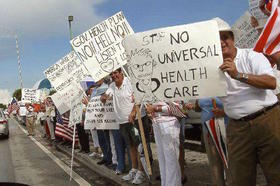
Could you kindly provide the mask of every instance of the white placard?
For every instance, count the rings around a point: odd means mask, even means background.
[[[57,91],[58,95],[56,95],[56,102],[54,101],[55,106],[57,107],[58,109],[60,114],[64,114],[66,112],[71,109],[71,100],[80,95],[84,95],[85,97],[85,93],[84,92],[79,85],[73,82],[70,86],[64,89],[64,91],[58,92]]]
[[[36,102],[37,97],[36,96],[36,89],[22,88],[22,96],[21,101]]]
[[[113,106],[113,101],[111,100],[107,100],[106,104],[103,104],[100,100],[100,96],[96,96],[91,99],[87,107],[86,111],[84,129],[119,129],[119,125],[116,121],[116,118]]]
[[[129,71],[135,96],[136,103],[141,103],[144,97],[145,102],[157,102],[158,100],[167,101],[197,99],[207,97],[226,96],[226,86],[225,77],[219,68],[222,63],[222,53],[221,49],[218,29],[216,21],[206,21],[197,23],[157,29],[128,36],[124,39],[124,43],[128,56]]]
[[[268,20],[268,16],[267,16],[260,10],[259,5],[259,1],[261,0],[249,0],[249,11],[251,14],[252,15],[258,20],[259,26],[258,28],[261,28],[265,25],[267,18]]]
[[[70,102],[73,98],[74,97],[79,94],[84,94],[81,86],[80,85],[80,81],[89,75],[87,70],[81,62],[73,50],[72,52],[71,52],[56,63],[47,69],[44,73],[58,93],[61,95],[61,99],[65,102],[66,107],[64,106],[63,108],[69,108],[70,110]],[[62,114],[67,111],[63,109],[63,113],[59,113]]]
[[[69,109],[70,111],[70,103],[64,100],[64,97],[57,92],[51,96],[51,98],[54,104],[58,110],[60,114],[62,114],[68,111]]]
[[[78,95],[74,97],[71,101],[71,107],[70,112],[69,123],[68,127],[72,127],[74,125],[82,122],[82,118],[83,106],[82,102],[83,96],[83,94],[79,95]]]
[[[232,25],[232,29],[234,33],[235,45],[240,48],[253,48],[259,36],[259,34],[257,30],[251,26],[250,16],[251,16],[249,12],[247,11]]]
[[[93,79],[97,81],[106,76],[114,70],[119,68],[127,63],[125,52],[122,41],[124,36],[129,34],[134,33],[122,12],[118,12],[118,13],[114,15],[83,33],[72,40],[70,42],[76,53],[89,71]]]
[[[65,92],[64,89],[65,89],[70,86],[71,86],[72,82],[74,82],[79,85],[81,80],[88,76],[89,74],[87,70],[81,62],[77,56],[74,51],[72,51],[46,70],[44,72],[45,75],[51,83],[54,88],[59,92]]]

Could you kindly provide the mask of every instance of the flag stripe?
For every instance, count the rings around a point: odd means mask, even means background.
[[[273,14],[273,15],[269,21],[266,25],[263,31],[263,32],[257,42],[254,49],[257,52],[263,52],[263,48],[264,48],[271,33],[273,27],[277,18],[278,14],[278,13],[276,10]]]
[[[280,32],[278,35],[268,47],[265,52],[267,54],[271,54],[272,52],[277,46],[280,42]]]

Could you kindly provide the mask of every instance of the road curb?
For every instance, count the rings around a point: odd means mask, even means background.
[[[77,161],[85,166],[91,170],[95,172],[101,176],[104,177],[109,180],[113,183],[118,185],[129,186],[134,185],[123,181],[122,181],[121,177],[115,174],[114,171],[108,168],[103,165],[98,165],[96,161],[91,158],[86,154],[75,153],[74,158]],[[69,156],[71,156],[72,155],[71,150],[72,150],[71,148],[69,149],[64,148],[63,146],[58,144],[56,147],[59,151],[61,151]]]

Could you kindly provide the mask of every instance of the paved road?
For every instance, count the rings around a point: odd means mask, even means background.
[[[60,167],[42,150],[21,130],[15,120],[10,119],[10,139],[0,139],[0,182],[13,182],[22,183],[30,185],[67,185],[71,186],[78,185],[74,180],[69,181],[69,175]]]

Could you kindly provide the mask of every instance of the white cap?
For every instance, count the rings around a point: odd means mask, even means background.
[[[219,31],[232,31],[232,30],[229,24],[220,18],[218,17],[211,19],[214,20],[217,22]]]

